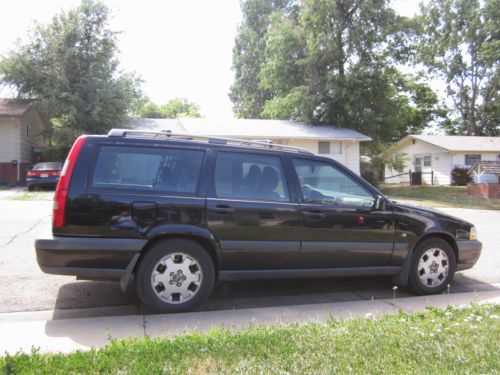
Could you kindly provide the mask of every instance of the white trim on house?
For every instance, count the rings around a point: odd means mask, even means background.
[[[464,167],[470,167],[467,163],[467,155],[480,155],[481,161],[493,161],[500,160],[500,137],[475,137],[453,136],[430,136],[410,135],[405,137],[388,150],[390,154],[407,154],[409,159],[405,164],[404,175],[391,178],[386,178],[400,173],[392,170],[386,166],[385,171],[386,183],[409,183],[409,171],[416,171],[415,158],[427,155],[431,155],[431,166],[422,166],[423,173],[422,178],[423,183],[428,184],[447,185],[451,183],[451,172],[455,166]]]

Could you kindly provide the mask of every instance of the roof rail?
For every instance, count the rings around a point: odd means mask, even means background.
[[[187,140],[201,142],[206,142],[212,144],[218,144],[240,146],[254,146],[263,148],[287,151],[309,154],[314,154],[310,151],[303,148],[277,144],[275,144],[267,140],[257,140],[255,141],[222,137],[217,137],[202,135],[193,135],[172,133],[170,130],[156,131],[122,129],[121,129],[111,129],[107,135],[111,137],[125,137],[130,136],[134,137],[155,138],[161,138],[164,140]]]

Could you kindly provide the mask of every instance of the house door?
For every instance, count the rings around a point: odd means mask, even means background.
[[[415,157],[415,163],[414,161],[415,168],[415,172],[422,172],[422,162],[423,158],[421,157]]]

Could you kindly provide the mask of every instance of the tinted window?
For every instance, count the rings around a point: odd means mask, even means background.
[[[294,159],[293,163],[300,182],[305,202],[311,202],[336,205],[334,204],[362,207],[371,207],[374,203],[374,199],[371,193],[366,190],[363,186],[332,164],[324,162],[298,159]]]
[[[223,198],[234,198],[264,200],[285,201],[289,201],[289,196],[282,165],[279,157],[239,153],[219,152],[217,158],[214,178],[215,182],[216,196]]]
[[[204,155],[204,151],[194,150],[172,149],[165,148],[157,149],[135,147],[102,146],[95,165],[92,183],[93,187],[102,188],[146,190],[194,194],[197,188],[200,169]]]

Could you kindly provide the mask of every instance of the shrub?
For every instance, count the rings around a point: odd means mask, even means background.
[[[452,185],[457,186],[466,186],[468,182],[469,184],[472,180],[470,176],[468,176],[468,172],[469,168],[465,167],[459,167],[457,166],[453,168],[452,173]]]

